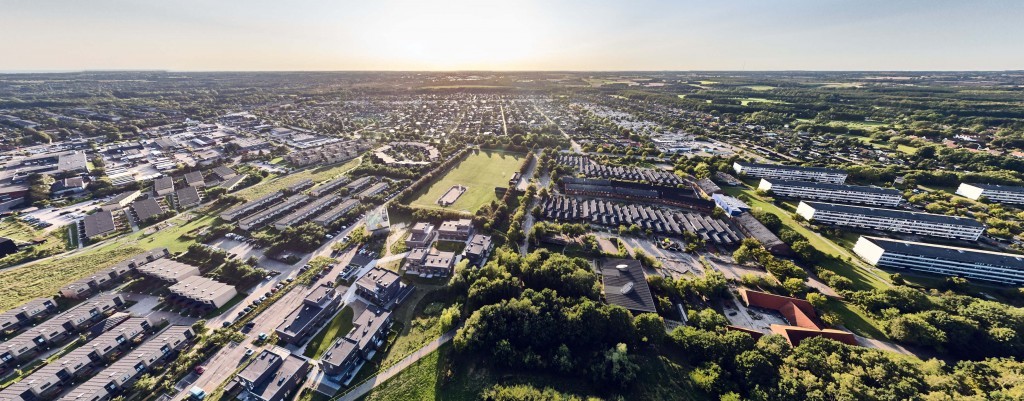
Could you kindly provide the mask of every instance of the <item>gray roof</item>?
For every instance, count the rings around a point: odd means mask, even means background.
[[[925,257],[959,262],[990,265],[1020,270],[1024,270],[1024,255],[1005,253],[983,250],[915,242],[868,236],[861,236],[877,245],[887,252],[921,256]]]
[[[154,180],[154,191],[159,191],[169,189],[173,190],[174,186],[173,182],[174,182],[173,178],[165,176],[166,177],[161,177]]]
[[[158,215],[164,212],[159,202],[152,198],[145,199],[133,202],[131,207],[140,221],[145,221]]]
[[[92,237],[107,234],[115,231],[115,226],[112,213],[109,211],[102,211],[86,216],[83,220],[84,228],[86,237]]]
[[[914,220],[940,224],[945,224],[974,227],[985,227],[982,223],[970,218],[926,213],[905,211],[901,210],[844,205],[829,203],[804,201],[804,203],[816,210],[836,212],[837,213],[856,214],[906,220]]]
[[[737,161],[736,163],[744,167],[763,168],[780,169],[800,171],[805,171],[829,173],[845,174],[846,170],[832,168],[809,166],[792,166],[777,164],[750,163]]]
[[[782,180],[770,178],[762,178],[773,185],[771,186],[800,187],[813,188],[838,191],[845,191],[896,195],[900,195],[900,191],[890,188],[883,188],[871,186],[861,186],[805,181],[800,181]]]
[[[185,205],[191,205],[199,203],[201,199],[200,195],[197,188],[193,186],[189,186],[175,191],[175,196],[176,196],[179,207],[183,207]]]
[[[992,184],[969,183],[965,183],[965,184],[986,190],[993,191],[1011,192],[1018,193],[1024,193],[1024,187],[1016,186],[1011,186]]]
[[[350,354],[358,350],[363,350],[367,349],[374,335],[381,330],[385,322],[390,317],[391,312],[371,306],[368,306],[354,321],[352,330],[342,338],[339,338],[328,350],[322,358],[324,362],[337,366],[341,364]]]
[[[639,261],[630,259],[606,259],[601,267],[606,301],[610,304],[622,306],[631,311],[648,312],[656,312],[654,300]]]

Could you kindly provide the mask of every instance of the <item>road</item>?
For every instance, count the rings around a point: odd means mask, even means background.
[[[572,139],[570,135],[567,133],[545,113],[538,107],[534,104],[535,110],[543,116],[548,122],[552,124],[570,141],[571,149],[576,153],[582,153],[582,149],[580,145]]]
[[[399,373],[427,355],[435,351],[442,345],[450,341],[454,338],[457,329],[453,329],[427,344],[400,361],[396,364],[369,378],[340,397],[335,401],[354,401],[365,395],[378,386]]]

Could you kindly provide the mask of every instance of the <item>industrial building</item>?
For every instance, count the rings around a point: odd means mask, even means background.
[[[986,228],[983,224],[970,218],[888,209],[802,201],[795,212],[809,221],[848,227],[956,239],[976,241]]]

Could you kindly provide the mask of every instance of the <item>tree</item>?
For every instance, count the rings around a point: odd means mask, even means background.
[[[604,357],[596,364],[591,369],[591,377],[595,383],[606,384],[610,384],[619,389],[624,389],[629,387],[637,377],[639,367],[628,352],[627,345],[623,343],[619,343],[615,347],[604,352]]]
[[[823,308],[827,303],[827,297],[819,293],[813,292],[807,294],[806,299],[814,308],[819,309]]]
[[[634,321],[638,336],[641,340],[650,344],[658,344],[662,342],[666,334],[664,319],[660,316],[654,313],[644,313],[637,316]]]
[[[725,317],[714,310],[709,308],[698,311],[692,309],[687,312],[687,325],[698,328],[702,330],[713,331],[724,327],[728,322]]]

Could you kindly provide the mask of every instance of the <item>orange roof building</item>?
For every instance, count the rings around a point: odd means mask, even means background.
[[[739,293],[744,302],[748,306],[764,308],[778,311],[791,325],[771,324],[770,329],[773,333],[783,335],[791,345],[795,346],[805,339],[815,337],[826,337],[850,345],[856,345],[857,341],[853,334],[845,331],[824,328],[819,322],[813,306],[805,300],[743,289],[739,289]]]

